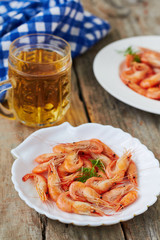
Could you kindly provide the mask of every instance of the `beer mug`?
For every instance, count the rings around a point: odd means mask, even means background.
[[[41,34],[29,34],[16,39],[11,43],[9,51],[8,65],[8,80],[0,82],[0,86],[1,86],[7,83],[11,83],[11,87],[6,87],[7,93],[7,98],[9,107],[9,111],[13,112],[14,117],[22,123],[29,126],[36,127],[44,127],[51,126],[62,118],[70,106],[71,84],[71,63],[72,65],[70,45],[63,39],[53,35],[40,33]],[[5,107],[1,105],[1,112]]]

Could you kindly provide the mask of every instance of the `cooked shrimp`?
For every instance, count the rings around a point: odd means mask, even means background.
[[[133,183],[136,187],[138,185],[138,181],[137,168],[135,163],[131,160],[131,161],[127,170],[126,175],[131,183]]]
[[[128,54],[126,56],[125,63],[128,68],[131,67],[132,63],[134,60],[134,55]]]
[[[86,202],[83,202],[75,201],[73,207],[74,205],[74,213],[83,215],[96,216],[102,216],[106,215],[99,207],[95,207],[92,205]]]
[[[146,97],[148,97],[152,99],[160,100],[160,88],[149,88],[146,93]]]
[[[84,150],[88,150],[89,154],[90,152],[97,153],[101,153],[103,151],[103,147],[101,143],[96,139],[90,139],[92,140],[87,140],[76,142],[75,145],[77,146],[79,150],[84,149]]]
[[[93,203],[99,206],[102,206],[108,208],[112,208],[110,204],[103,200],[102,201],[102,196],[96,192],[93,188],[89,187],[85,187],[83,190],[83,195],[88,202]]]
[[[160,73],[156,73],[158,74],[151,75],[151,76],[146,78],[140,82],[140,86],[144,88],[150,88],[155,86],[159,84],[160,82]]]
[[[64,160],[63,156],[62,158],[51,158],[49,161],[43,162],[35,167],[32,171],[34,173],[43,173],[47,171],[48,169],[48,167],[51,161],[52,162],[53,161],[55,165],[56,166],[63,162]]]
[[[103,163],[104,167],[105,167],[110,164],[110,163],[112,160],[110,158],[103,154],[99,154],[91,153],[91,158],[94,159],[98,159]]]
[[[134,83],[129,83],[127,84],[128,86],[129,87],[136,92],[144,96],[146,96],[147,90],[139,86],[138,84]]]
[[[69,184],[74,181],[77,177],[81,176],[81,174],[78,170],[77,172],[71,174],[67,176],[64,176],[61,180],[63,185],[64,184]]]
[[[98,176],[102,177],[103,178],[107,178],[107,177],[104,171],[103,171],[99,169],[97,172]]]
[[[143,63],[141,63],[133,62],[132,64],[132,68],[128,70],[124,71],[120,74],[120,77],[125,84],[127,84],[131,82],[132,83],[138,83],[143,79],[147,76],[146,75],[151,73],[152,72],[150,67]]]
[[[58,174],[60,178],[62,178],[66,176],[68,176],[69,173],[68,173],[64,167],[64,162],[58,166],[57,169]]]
[[[62,143],[60,144],[59,144],[53,147],[53,152],[56,153],[68,153],[74,150],[75,144],[73,143]]]
[[[40,155],[34,159],[36,160],[35,161],[39,163],[42,163],[47,162],[52,159],[55,160],[60,158],[64,158],[65,156],[65,154],[61,154],[55,153],[57,154],[53,153],[48,153]]]
[[[132,156],[130,152],[128,151],[124,153],[121,158],[120,157],[117,161],[111,162],[111,164],[107,166],[106,171],[106,176],[107,174],[108,178],[111,178],[115,176],[119,177],[119,180],[123,180],[124,175],[128,168],[129,164],[131,160],[131,156]]]
[[[70,196],[74,199],[72,200],[81,201],[86,201],[86,198],[84,196],[83,191],[85,187],[86,187],[84,183],[77,181],[73,181],[75,182],[72,182],[69,188],[69,190]]]
[[[73,173],[69,175],[62,178],[61,177],[61,182],[62,188],[66,191],[70,190],[69,189],[70,184],[78,177],[82,174],[80,172],[76,172],[74,173]]]
[[[88,187],[83,183],[76,181],[70,185],[69,190],[70,195],[73,199],[74,200],[86,202],[87,201],[91,203],[95,203],[96,205],[100,205],[104,207],[110,208],[112,207],[100,198],[102,198],[100,194],[98,194],[95,190],[90,187]]]
[[[57,206],[63,211],[71,213],[75,212],[74,211],[73,204],[74,202],[72,198],[70,196],[69,191],[65,192],[64,192],[60,194],[56,202]]]
[[[55,154],[53,153],[48,153],[40,155],[34,159],[36,162],[41,163],[47,162],[54,157]]]
[[[119,180],[116,178],[118,177],[111,178],[113,179],[108,179],[100,177],[92,177],[88,179],[85,183],[85,185],[94,189],[97,193],[101,194],[109,190],[115,183],[115,181]]]
[[[151,50],[146,48],[138,47],[140,48],[142,52],[141,57],[141,61],[148,64],[153,67],[157,67],[160,68],[160,53],[153,50]]]
[[[105,192],[102,196],[102,199],[113,205],[117,203],[122,197],[132,189],[133,189],[133,185],[132,184],[128,184],[121,187],[118,187],[114,188],[109,191]]]
[[[145,74],[149,75],[153,73],[153,71],[151,67],[146,64],[142,63],[134,62],[132,64],[133,71],[136,72],[137,71],[144,72],[144,75],[147,75]]]
[[[134,190],[131,191],[127,193],[127,194],[123,196],[124,197],[120,200],[115,209],[117,210],[115,211],[118,211],[131,204],[137,200],[138,196],[138,192]]]
[[[36,189],[39,195],[41,200],[44,201],[46,201],[48,198],[48,194],[47,179],[43,176],[33,173],[29,173],[31,174],[26,174],[22,179],[23,181],[27,181],[29,178],[33,179],[36,185]]]
[[[74,201],[71,197],[69,193],[70,192],[65,192],[61,194],[60,195],[58,198],[56,203],[59,208],[63,211],[71,213],[81,214],[83,215],[100,216],[104,216],[105,214],[100,208],[92,206],[91,204],[84,202],[78,201]]]
[[[83,160],[78,156],[78,153],[73,151],[74,152],[69,153],[65,159],[65,160],[63,164],[64,168],[67,171],[65,172],[72,173],[76,171],[81,168],[83,164]]]
[[[88,168],[92,168],[92,164],[90,160],[85,160],[87,159],[83,160],[83,167]]]
[[[117,160],[119,158],[117,154],[108,146],[104,143],[98,139],[95,139],[100,142],[103,147],[103,149],[102,154],[106,156],[110,159],[113,160]],[[105,166],[105,161],[106,161],[106,164],[108,164],[107,158],[106,160],[104,160],[105,159],[101,156],[102,157],[102,161],[104,164]]]
[[[61,182],[55,166],[53,162],[51,162],[48,167],[48,186],[49,194],[52,200],[55,201],[56,201],[58,197],[63,191],[61,187]]]
[[[32,172],[35,173],[42,173],[48,171],[48,167],[50,163],[50,161],[46,162],[45,162],[38,165],[34,168],[33,168]]]
[[[99,142],[95,139],[90,139],[92,140],[86,140],[73,143],[60,144],[55,146],[54,148],[53,146],[53,151],[57,153],[57,152],[64,153],[70,153],[72,151],[81,151],[90,152],[101,153],[103,149],[103,148]]]

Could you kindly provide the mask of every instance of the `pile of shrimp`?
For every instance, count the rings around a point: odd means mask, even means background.
[[[134,54],[127,54],[126,56],[125,65],[125,69],[120,69],[120,77],[123,82],[129,87],[133,90],[142,95],[149,98],[157,100],[160,100],[160,52],[158,52],[145,48],[139,47],[140,51],[135,55],[138,56],[138,62],[136,62],[136,58],[134,61]]]
[[[98,139],[92,139],[71,143],[67,143],[59,144],[53,147],[53,153],[47,153],[40,155],[33,160],[40,164],[33,169],[31,173],[26,174],[21,180],[26,181],[31,178],[35,184],[36,189],[40,198],[43,202],[50,201],[55,201],[59,209],[66,212],[94,216],[111,216],[105,213],[107,210],[115,213],[133,203],[138,197],[137,169],[136,165],[132,159],[132,155],[130,151],[126,151],[120,158],[111,148]],[[94,171],[95,176],[92,176],[82,182],[80,180],[83,174],[83,169],[93,169],[92,159],[97,161],[97,158],[101,163],[102,168],[95,167]],[[48,176],[43,175],[46,171]]]

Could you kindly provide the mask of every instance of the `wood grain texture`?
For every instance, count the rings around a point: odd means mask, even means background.
[[[85,9],[102,18],[107,20],[111,23],[112,27],[110,34],[96,44],[84,54],[74,59],[72,75],[72,102],[71,107],[64,118],[58,124],[62,122],[67,121],[74,126],[85,123],[89,121],[103,124],[107,124],[120,128],[138,138],[152,151],[159,160],[160,158],[160,150],[159,146],[160,142],[160,116],[141,111],[127,105],[117,100],[104,90],[95,79],[92,68],[94,58],[101,48],[114,41],[127,37],[142,35],[153,35],[160,34],[160,17],[159,12],[160,6],[160,2],[156,0],[136,0],[82,0]],[[10,170],[14,160],[10,154],[10,150],[19,144],[36,129],[26,127],[17,122],[8,120],[0,117],[0,201],[0,239],[7,240],[24,240],[37,239],[48,240],[52,239],[59,240],[98,240],[96,239],[105,240],[139,240],[143,239],[150,240],[160,240],[160,199],[143,214],[136,217],[129,221],[111,226],[103,226],[95,228],[89,227],[80,227],[72,225],[66,225],[57,221],[53,221],[37,213],[26,205],[19,197],[11,181],[11,174]]]
[[[125,239],[124,236],[123,232],[119,224],[117,224],[113,226],[109,226],[91,227],[80,227],[72,225],[66,225],[58,222],[56,221],[53,225],[53,221],[49,220],[48,219],[49,224],[51,222],[51,223],[49,228],[47,225],[46,240],[50,240],[53,236],[53,239],[58,240],[72,240],[70,239],[79,240],[98,240],[96,239],[105,240],[107,239],[112,240],[120,240]]]

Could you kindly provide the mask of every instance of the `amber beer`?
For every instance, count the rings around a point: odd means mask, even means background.
[[[11,91],[9,94],[10,103],[17,119],[28,126],[37,126],[41,127],[45,126],[49,126],[61,119],[68,109],[70,105],[71,83],[71,63],[70,48],[68,44],[63,40],[54,36],[49,35],[50,42],[46,44],[46,42],[37,46],[35,44],[31,44],[26,47],[26,45],[19,48],[14,47],[13,54],[10,49],[8,77],[12,85]]]

